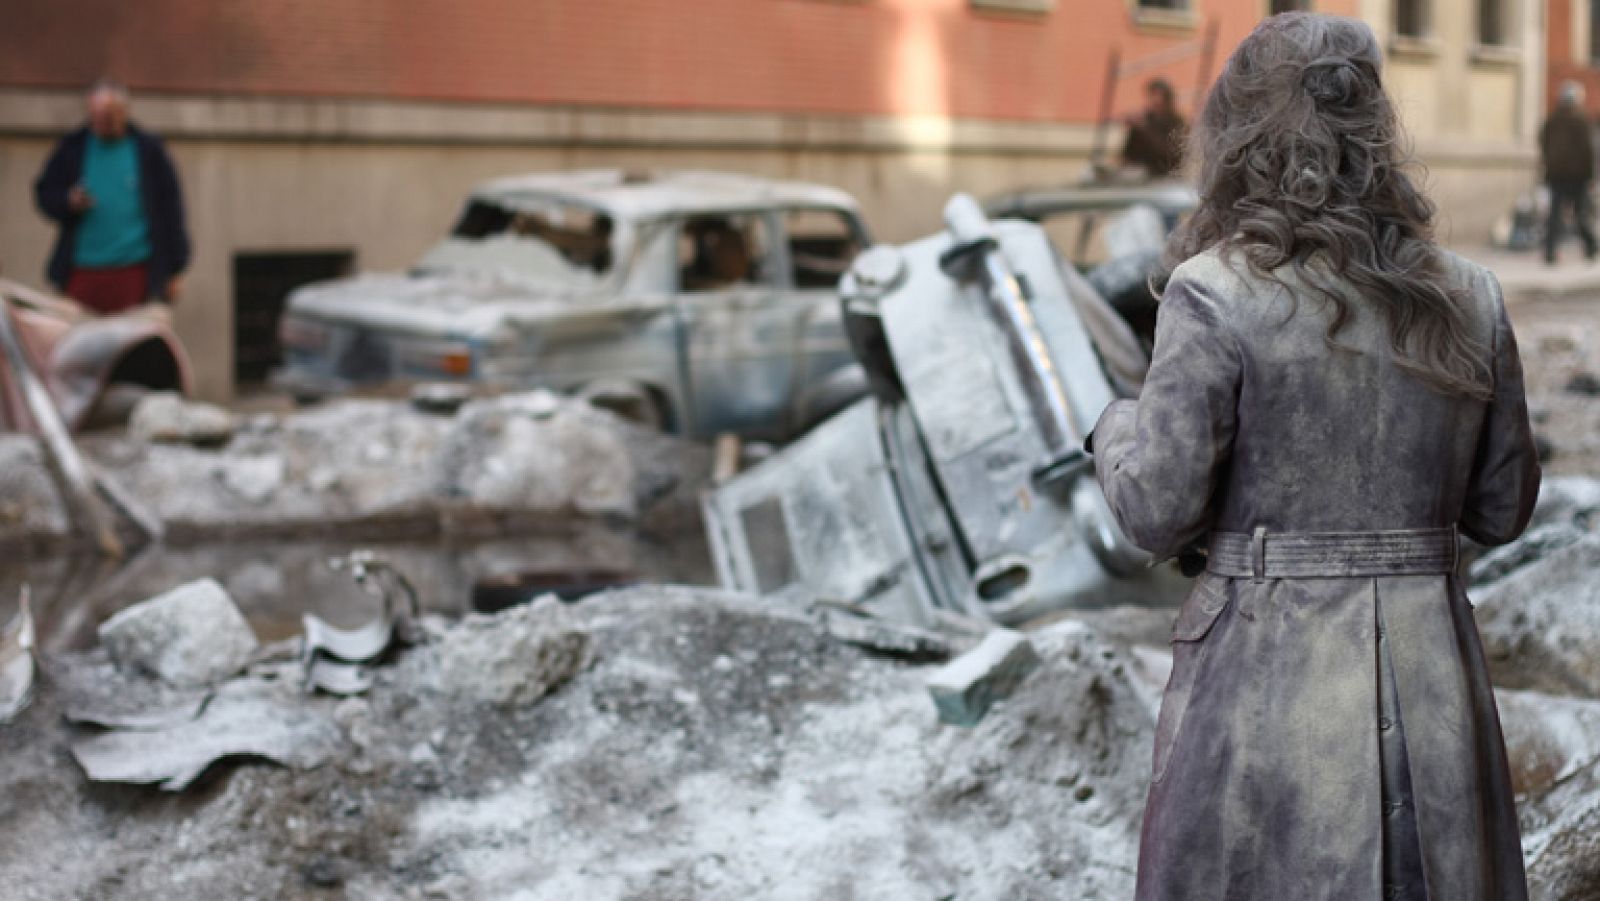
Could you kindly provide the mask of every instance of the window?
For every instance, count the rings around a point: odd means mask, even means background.
[[[985,9],[1006,12],[1037,13],[1045,13],[1051,11],[1055,5],[1055,0],[971,0],[971,6],[981,10]]]
[[[1600,0],[1580,0],[1587,12],[1587,25],[1584,36],[1589,40],[1584,52],[1579,58],[1580,63],[1587,66],[1600,62],[1600,35]]]
[[[452,232],[452,238],[480,242],[499,238],[542,245],[558,253],[569,265],[603,274],[612,264],[611,238],[614,225],[610,216],[588,208],[556,203],[526,204],[519,202],[503,204],[475,199],[469,202]]]
[[[834,288],[860,250],[859,239],[852,220],[841,211],[822,209],[797,209],[784,212],[784,230],[788,243],[793,285],[798,288]]]
[[[265,383],[271,372],[283,364],[283,351],[279,337],[279,323],[289,294],[301,285],[343,277],[353,272],[354,254],[350,249],[325,251],[236,253],[233,258],[234,316],[234,374],[237,385],[250,386]]]
[[[1430,13],[1427,0],[1396,0],[1396,14],[1395,31],[1397,36],[1404,38],[1426,38],[1431,30]]]
[[[1477,42],[1479,46],[1496,47],[1508,45],[1506,0],[1478,0],[1478,27]]]
[[[768,242],[762,216],[755,214],[697,216],[685,220],[679,233],[678,252],[679,279],[681,290],[688,292],[723,290],[742,286],[771,285],[768,261]]]
[[[1312,11],[1312,0],[1268,0],[1268,15],[1274,15],[1285,12],[1298,11]]]
[[[1137,0],[1137,8],[1145,10],[1166,10],[1180,12],[1190,10],[1190,0]]]

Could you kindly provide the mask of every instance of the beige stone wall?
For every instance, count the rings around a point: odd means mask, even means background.
[[[487,178],[525,171],[600,166],[725,169],[835,184],[857,196],[878,239],[907,240],[938,228],[941,205],[954,190],[981,196],[1022,186],[1065,183],[1077,178],[1089,156],[1093,133],[1085,126],[1045,126],[919,118],[841,118],[559,109],[431,104],[152,96],[136,99],[135,116],[167,138],[181,173],[196,253],[175,321],[195,360],[200,394],[222,400],[232,393],[232,264],[235,253],[351,248],[362,269],[405,268],[449,227],[468,188]],[[70,93],[0,91],[0,268],[9,276],[40,285],[53,231],[32,207],[30,186],[54,140],[79,118],[78,98]],[[1529,158],[1503,146],[1494,152],[1443,144],[1424,154],[1448,225],[1441,232],[1457,241],[1481,242],[1494,218],[1530,183]]]
[[[828,183],[847,189],[859,199],[878,238],[897,242],[936,230],[943,202],[953,190],[983,195],[1027,184],[1055,184],[1075,178],[1087,160],[1091,134],[1085,128],[990,125],[936,120],[788,119],[764,116],[708,116],[368,103],[141,98],[135,116],[166,137],[183,181],[195,255],[175,321],[195,360],[201,394],[226,399],[232,391],[232,259],[239,252],[352,248],[362,269],[405,268],[449,227],[469,187],[485,179],[519,172],[580,167],[714,168]],[[0,265],[7,275],[38,285],[54,231],[33,209],[30,188],[55,138],[76,120],[78,100],[72,95],[0,93]]]

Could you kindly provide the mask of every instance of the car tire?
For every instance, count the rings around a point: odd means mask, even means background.
[[[577,396],[595,408],[605,410],[623,419],[643,427],[657,431],[665,431],[672,426],[671,415],[664,397],[656,390],[648,386],[632,382],[599,381],[588,384],[579,389]]]

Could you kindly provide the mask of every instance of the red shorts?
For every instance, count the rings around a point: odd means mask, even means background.
[[[65,292],[71,297],[101,315],[109,315],[136,307],[148,299],[149,293],[147,265],[142,263],[127,266],[107,268],[80,268],[72,270]]]

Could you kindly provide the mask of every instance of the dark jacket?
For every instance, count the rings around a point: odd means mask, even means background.
[[[1172,174],[1181,166],[1187,129],[1184,119],[1176,113],[1161,114],[1147,112],[1129,124],[1123,151],[1124,163],[1144,166],[1151,178],[1163,178]]]
[[[1553,112],[1542,128],[1540,142],[1546,181],[1551,182],[1577,183],[1589,181],[1593,177],[1594,163],[1590,124],[1578,107],[1562,106]]]
[[[1380,738],[1399,728],[1409,755],[1410,799],[1427,897],[1455,901],[1518,901],[1527,897],[1508,766],[1478,631],[1459,579],[1449,574],[1348,578],[1236,578],[1207,571],[1182,605],[1173,634],[1174,664],[1159,719],[1138,871],[1138,901],[1307,899],[1376,900],[1383,897],[1385,846],[1397,832],[1382,806]],[[1467,291],[1470,334],[1483,346],[1494,387],[1490,401],[1439,394],[1396,364],[1384,322],[1351,291],[1354,313],[1332,350],[1325,339],[1329,311],[1289,267],[1276,273],[1282,283],[1250,273],[1242,263],[1209,251],[1177,268],[1161,302],[1152,363],[1140,398],[1110,405],[1094,431],[1095,468],[1111,509],[1130,538],[1162,558],[1217,532],[1344,532],[1455,527],[1477,541],[1494,545],[1515,539],[1530,518],[1540,480],[1516,343],[1494,277],[1474,264],[1449,255],[1450,277]],[[1380,714],[1379,685],[1386,683],[1397,693],[1398,715]]]
[[[185,224],[181,191],[175,168],[161,140],[130,123],[127,134],[138,146],[141,194],[149,228],[151,255],[147,263],[149,284],[154,292],[164,295],[169,279],[186,268],[190,258],[190,246]],[[85,126],[64,137],[56,146],[34,186],[36,204],[41,212],[59,225],[58,237],[47,267],[48,279],[63,291],[73,270],[74,238],[79,215],[69,208],[68,195],[72,187],[81,181],[89,129]]]

